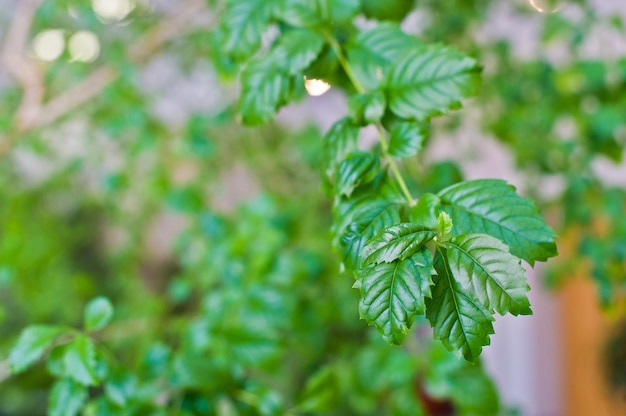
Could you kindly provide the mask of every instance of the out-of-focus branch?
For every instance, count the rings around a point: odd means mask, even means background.
[[[39,114],[45,91],[44,82],[35,62],[25,56],[26,47],[28,42],[31,25],[37,9],[43,0],[21,0],[18,4],[10,25],[7,31],[1,53],[1,59],[10,74],[19,82],[23,89],[22,100],[16,109],[15,118],[18,130],[21,126],[28,125]]]
[[[29,117],[16,119],[16,130],[21,133],[44,127],[54,122],[69,112],[96,97],[119,76],[118,72],[113,68],[106,65],[95,70],[86,78],[71,88],[50,99],[47,103],[41,105],[44,90],[42,85],[37,108]],[[177,37],[184,35],[193,27],[192,23],[207,9],[204,0],[189,0],[184,3],[171,15],[166,17],[156,26],[131,45],[128,50],[128,58],[132,64],[140,64],[156,53],[163,44]],[[27,85],[20,81],[24,88],[23,100],[26,100],[27,90]],[[32,3],[40,4],[41,0],[23,0]],[[21,57],[20,65],[24,65],[25,58]],[[21,48],[23,57],[25,41]],[[32,62],[27,63],[32,66]]]

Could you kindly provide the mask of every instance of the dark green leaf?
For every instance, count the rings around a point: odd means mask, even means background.
[[[362,262],[363,266],[385,262],[389,263],[398,259],[403,260],[411,256],[422,249],[424,244],[432,239],[437,235],[434,231],[426,229],[422,226],[408,223],[402,223],[386,228],[367,242],[362,254]]]
[[[424,312],[424,298],[430,296],[431,276],[434,272],[432,262],[432,255],[429,250],[425,249],[404,260],[391,263],[385,263],[372,267],[361,269],[355,287],[360,288],[361,298],[359,305],[360,316],[370,324],[376,326],[388,343],[400,344],[408,332],[416,315]]]
[[[450,214],[454,225],[454,233],[461,234],[484,233],[494,236],[509,246],[512,254],[525,260],[532,265],[536,261],[543,261],[558,254],[554,240],[555,236],[553,231],[539,214],[533,202],[517,195],[514,188],[501,180],[485,179],[460,183],[442,190],[439,195],[443,209]]]
[[[301,27],[313,27],[321,25],[323,23],[340,22],[349,20],[358,12],[359,6],[359,0],[283,0],[281,5],[277,11],[278,18],[294,26]]]
[[[526,294],[530,289],[526,281],[519,259],[509,253],[509,248],[494,237],[482,234],[471,234],[454,237],[446,243],[448,263],[453,276],[462,289],[473,298],[479,300],[487,310],[495,310],[502,315],[509,312],[515,315],[531,313],[530,304]]]
[[[392,129],[390,135],[388,152],[391,156],[398,157],[410,157],[415,155],[420,150],[427,135],[428,130],[428,126],[425,124],[414,122],[402,122],[395,125]]]
[[[414,4],[414,0],[388,0],[384,1],[376,0],[362,0],[362,6],[364,14],[369,18],[373,18],[379,20],[379,21],[384,20],[402,21],[407,14],[413,9]]]
[[[452,109],[459,108],[461,99],[474,94],[478,83],[480,70],[475,60],[459,53],[452,49],[439,46],[426,46],[408,51],[393,62],[387,75],[386,80],[389,108],[398,116],[406,119],[417,120],[424,120],[432,116],[446,113]]]
[[[87,331],[97,330],[101,329],[107,325],[113,317],[114,309],[109,299],[102,297],[97,297],[89,302],[86,307],[84,316],[85,322],[84,324]]]
[[[437,273],[434,279],[434,286],[431,299],[426,299],[426,316],[429,320],[434,330],[434,338],[441,340],[445,347],[451,351],[460,352],[469,362],[476,362],[483,346],[490,344],[489,335],[494,333],[492,323],[493,315],[483,308],[479,301],[473,299],[466,294],[455,280],[448,264],[445,249],[439,248],[435,259],[434,266]]]
[[[63,361],[65,376],[71,378],[77,382],[86,385],[95,385],[98,381],[96,373],[97,367],[95,346],[91,340],[84,335],[80,334],[67,346],[63,357]]]
[[[291,75],[298,75],[302,78],[302,73],[318,56],[324,44],[323,38],[314,32],[303,29],[296,29],[285,32],[279,39],[277,43],[270,52],[268,57],[273,63],[276,68],[280,68],[281,72],[285,72]]]
[[[440,200],[438,196],[431,193],[426,193],[421,196],[417,204],[411,209],[410,216],[410,221],[415,224],[422,225],[427,228],[436,229],[438,225],[438,215],[441,209]]]
[[[419,48],[422,44],[418,39],[403,32],[397,25],[389,24],[381,24],[374,28],[361,33],[347,44],[347,55],[349,63],[355,75],[363,87],[367,90],[372,90],[380,86],[389,65],[393,60],[412,49]]]
[[[349,197],[352,193],[355,187],[372,181],[378,173],[380,168],[380,161],[377,155],[366,152],[353,152],[339,165],[336,183],[336,194],[340,196],[344,195]]]
[[[379,90],[370,93],[362,94],[356,94],[351,96],[348,101],[348,107],[350,116],[354,122],[356,124],[361,126],[378,122],[384,114],[386,103],[384,94]]]
[[[23,330],[16,344],[11,350],[9,358],[12,373],[16,374],[26,369],[38,360],[52,344],[56,338],[64,332],[63,328],[47,325],[32,325]]]

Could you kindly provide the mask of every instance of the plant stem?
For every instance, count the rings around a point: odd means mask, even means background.
[[[395,179],[400,187],[403,194],[410,206],[414,206],[416,202],[412,196],[403,178],[395,159],[389,154],[389,145],[384,128],[379,121],[375,125],[378,133],[378,137],[382,151]],[[331,33],[326,33],[327,39],[334,51],[343,69],[358,93],[362,94],[367,92],[356,76],[343,53],[341,46],[335,37]]]

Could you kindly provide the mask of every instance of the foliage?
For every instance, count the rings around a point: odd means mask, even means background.
[[[456,164],[426,160],[424,150],[443,127],[451,127],[467,97],[487,109],[482,124],[512,149],[520,169],[533,175],[559,174],[566,178],[563,224],[585,224],[580,251],[594,260],[594,275],[602,284],[604,301],[611,301],[623,279],[623,227],[614,226],[624,206],[623,190],[604,191],[589,167],[599,154],[619,161],[620,88],[603,81],[604,62],[575,62],[568,68],[555,68],[544,62],[517,62],[503,44],[473,45],[470,27],[486,18],[490,1],[420,2],[417,9],[434,16],[416,37],[400,26],[415,5],[410,1],[328,0],[236,0],[183,3],[168,17],[139,3],[119,24],[105,25],[87,1],[46,1],[35,11],[33,32],[62,25],[68,33],[89,28],[101,38],[103,56],[93,64],[57,61],[44,64],[47,91],[34,120],[21,116],[27,84],[0,85],[0,126],[8,126],[2,141],[0,251],[0,357],[8,357],[12,377],[0,375],[0,412],[13,414],[104,415],[164,414],[249,415],[304,414],[433,414],[433,403],[454,408],[461,415],[491,415],[503,410],[494,386],[478,359],[492,332],[494,314],[531,314],[524,266],[556,256],[555,236],[532,200],[520,196],[514,187],[499,179],[464,181]],[[316,128],[287,129],[272,121],[281,108],[305,97],[304,78],[325,80],[346,93],[346,111],[322,136]],[[216,101],[196,107],[186,99],[159,111],[150,81],[172,102],[181,86],[171,78],[158,83],[141,66],[169,63],[198,90],[197,73],[240,79],[237,99],[224,83],[203,77]],[[560,111],[575,117],[583,151],[567,157],[573,144],[552,135]],[[65,90],[87,94],[99,75],[109,80],[97,96],[52,117]],[[547,17],[545,37],[575,34],[581,28]],[[497,68],[481,75],[480,61],[495,53]],[[589,118],[583,104],[588,95],[602,103]],[[60,139],[78,135],[85,141],[77,146]],[[376,145],[363,139],[368,129],[377,133]],[[538,199],[541,209],[557,203]],[[240,197],[247,187],[256,197]],[[598,232],[597,222],[613,224]],[[444,114],[447,125],[434,120]],[[378,333],[357,320],[357,314]],[[351,283],[339,270],[354,276]]]

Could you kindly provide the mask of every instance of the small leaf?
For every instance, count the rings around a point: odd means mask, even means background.
[[[275,67],[286,73],[293,75],[301,75],[304,70],[315,60],[321,51],[324,44],[323,38],[316,33],[305,29],[296,29],[287,31],[280,37],[277,43],[270,52],[267,59],[271,60]]]
[[[336,122],[324,137],[323,146],[323,158],[322,162],[325,166],[325,170],[326,176],[330,179],[334,178],[335,170],[346,157],[350,153],[357,150],[359,128],[354,125],[350,119],[346,117]]]
[[[424,312],[424,298],[430,296],[431,276],[434,272],[432,262],[432,255],[429,250],[425,249],[402,261],[396,261],[392,263],[385,263],[372,267],[364,268],[359,271],[358,284],[361,294],[361,299],[359,305],[359,313],[370,325],[375,325],[386,341],[393,344],[400,344],[408,332],[416,315]]]
[[[32,325],[23,330],[16,344],[11,350],[9,357],[11,372],[15,374],[22,372],[42,357],[46,350],[51,346],[55,339],[65,331],[63,328],[49,325]]]
[[[437,227],[439,234],[441,240],[445,239],[451,232],[453,227],[453,223],[450,217],[446,212],[443,211],[439,213],[437,221]]]
[[[410,157],[415,155],[420,150],[427,135],[428,130],[428,126],[425,124],[414,122],[401,122],[393,126],[390,135],[388,152],[391,156],[398,157]]]
[[[359,11],[359,0],[318,0],[314,1],[308,0],[283,0],[281,7],[279,7],[276,14],[279,19],[297,27],[315,27],[327,22],[327,23],[334,22],[335,23],[349,20]]]
[[[350,116],[355,124],[362,126],[379,122],[385,111],[386,101],[384,94],[379,90],[370,93],[353,95],[349,98],[348,107]]]
[[[456,236],[446,243],[448,263],[453,276],[467,294],[480,301],[487,310],[495,310],[502,315],[509,312],[515,315],[532,313],[529,301],[526,294],[530,289],[526,281],[524,270],[519,263],[519,259],[509,253],[509,248],[494,237],[482,234]]]
[[[396,24],[381,24],[374,28],[360,33],[347,44],[347,55],[349,64],[358,80],[366,90],[372,90],[378,88],[384,78],[387,68],[392,61],[401,55],[414,48],[418,48],[423,45],[418,39],[403,32]]]
[[[86,307],[84,315],[85,317],[85,329],[88,331],[95,331],[104,328],[112,319],[114,311],[113,305],[111,304],[110,300],[104,297],[97,297],[89,302]]]
[[[450,48],[446,48],[439,46],[424,46],[405,53],[391,64],[386,80],[389,107],[393,113],[402,118],[413,120],[424,120],[432,116],[446,113],[452,109],[459,108],[461,99],[475,94],[479,78],[479,68],[475,60],[459,53]]]
[[[558,254],[554,240],[555,234],[540,215],[533,202],[517,195],[514,188],[501,180],[485,179],[464,182],[453,185],[439,192],[442,206],[452,219],[455,233],[462,234],[482,233],[491,235],[502,241],[509,246],[512,254],[525,260],[533,265],[535,261],[543,261]]]
[[[418,202],[411,210],[409,219],[413,223],[418,224],[431,229],[436,229],[438,225],[438,214],[441,210],[439,197],[431,193],[426,193],[421,196]]]
[[[372,181],[378,173],[380,168],[380,161],[377,155],[365,152],[353,152],[339,165],[336,184],[336,194],[340,196],[344,195],[349,197],[352,193],[355,187]]]
[[[369,240],[362,253],[363,265],[378,264],[384,262],[389,263],[398,259],[403,260],[411,256],[422,248],[425,243],[433,239],[436,235],[435,231],[424,229],[422,226],[408,223],[403,223],[388,227],[370,240]]]
[[[69,377],[78,382],[84,385],[95,385],[98,381],[96,373],[97,369],[96,354],[95,346],[91,340],[84,335],[80,334],[66,347],[63,359],[63,364],[66,377]]]
[[[272,119],[280,106],[284,105],[288,101],[291,87],[290,78],[284,74],[269,60],[251,62],[241,75],[242,89],[241,96],[239,102],[239,111],[242,117],[243,122],[248,125],[255,125],[262,124]]]
[[[432,299],[426,299],[426,316],[429,320],[434,330],[434,338],[441,340],[445,347],[451,351],[460,352],[469,362],[476,362],[483,346],[490,344],[489,335],[494,333],[492,323],[494,319],[491,313],[483,308],[480,302],[467,295],[455,280],[450,269],[446,256],[445,249],[439,248],[435,259],[434,266],[437,273],[434,279],[434,287],[432,293]]]
[[[50,393],[48,408],[48,416],[76,416],[82,408],[83,408],[88,397],[87,387],[68,378],[60,379],[54,384]]]

